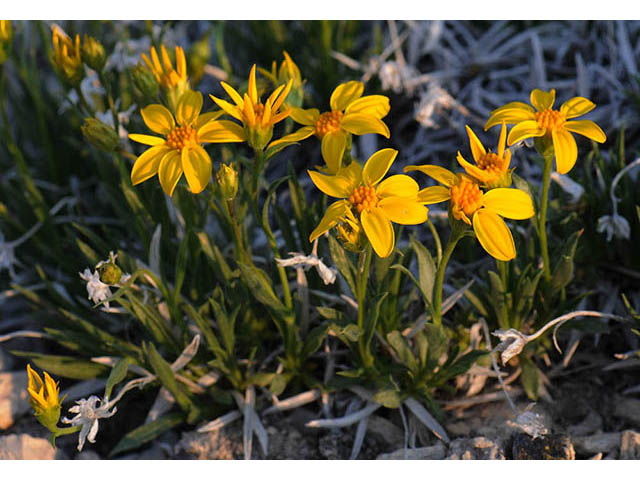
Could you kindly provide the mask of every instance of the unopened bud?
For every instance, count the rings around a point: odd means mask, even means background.
[[[82,59],[89,67],[98,72],[101,72],[104,67],[106,60],[106,54],[103,45],[95,38],[85,34],[83,40],[81,48],[81,53]]]
[[[6,61],[8,57],[8,53],[10,49],[13,36],[13,31],[11,21],[7,20],[0,20],[0,66]]]
[[[159,84],[155,74],[143,65],[138,65],[132,70],[131,74],[134,85],[140,94],[142,101],[137,103],[144,105],[154,102],[159,92]]]
[[[119,137],[112,126],[107,125],[96,118],[88,117],[85,120],[81,128],[83,135],[92,145],[101,150],[108,152],[114,152],[119,146]]]
[[[104,263],[97,268],[100,277],[100,281],[108,285],[114,285],[120,282],[122,275],[122,270],[114,262],[110,261],[106,263]]]
[[[236,197],[238,190],[238,173],[233,166],[222,163],[216,175],[216,179],[220,188],[221,193],[225,200],[232,200]]]

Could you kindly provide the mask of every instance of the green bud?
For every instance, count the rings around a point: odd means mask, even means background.
[[[83,135],[92,145],[101,150],[108,152],[114,152],[119,146],[119,137],[111,126],[107,125],[96,118],[89,117],[85,118],[84,123],[81,128]]]
[[[103,264],[97,268],[98,272],[100,276],[100,280],[104,283],[108,285],[114,285],[120,282],[122,275],[122,270],[112,261]]]
[[[153,102],[158,95],[159,91],[159,84],[157,78],[149,69],[142,65],[137,65],[131,72],[134,85],[141,95],[143,102],[138,102],[146,105]]]
[[[222,195],[225,200],[232,200],[236,197],[238,190],[238,173],[233,166],[222,163],[216,175],[216,179],[220,188]]]
[[[271,140],[273,135],[273,125],[269,125],[265,127],[259,125],[249,126],[245,125],[245,131],[247,138],[247,143],[255,150],[263,150]]]
[[[81,55],[84,63],[97,72],[101,72],[104,67],[106,60],[106,54],[103,45],[95,38],[85,34],[83,40],[81,48]]]

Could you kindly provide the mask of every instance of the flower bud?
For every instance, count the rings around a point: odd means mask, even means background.
[[[81,53],[82,59],[89,67],[98,72],[101,72],[104,67],[106,60],[106,54],[103,45],[95,38],[85,34],[82,42]]]
[[[57,383],[49,376],[47,372],[44,372],[44,382],[36,372],[27,364],[29,402],[33,409],[36,417],[40,423],[52,432],[58,431],[57,425],[60,417],[62,399],[59,398],[59,389]]]
[[[143,105],[147,105],[155,100],[159,92],[159,84],[155,74],[143,65],[137,65],[131,72],[133,83],[134,85],[141,95],[141,102],[137,102]]]
[[[119,146],[119,138],[116,132],[111,126],[107,125],[96,118],[88,117],[85,120],[81,128],[83,135],[92,145],[101,150],[108,152],[114,152]]]
[[[344,223],[336,225],[337,233],[337,238],[342,242],[345,249],[352,252],[362,252],[368,241],[360,222],[352,218],[347,217]]]
[[[254,125],[245,125],[245,132],[247,139],[247,143],[255,150],[264,150],[271,140],[273,136],[273,124],[265,125],[256,124]]]
[[[85,71],[81,56],[80,41],[79,35],[76,35],[74,40],[67,36],[63,31],[54,26],[52,40],[54,49],[51,59],[52,64],[57,75],[67,84],[72,87],[78,87],[85,75]]]
[[[216,175],[216,179],[220,188],[222,195],[225,200],[232,200],[236,197],[238,190],[238,173],[233,166],[222,163]]]
[[[13,31],[11,21],[7,20],[0,20],[0,66],[7,60],[9,49],[10,51],[13,35]]]
[[[120,282],[122,275],[122,270],[111,260],[105,263],[96,268],[100,276],[100,281],[108,285],[114,285]]]

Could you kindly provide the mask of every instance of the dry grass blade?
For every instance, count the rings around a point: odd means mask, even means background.
[[[447,443],[451,442],[445,430],[419,402],[412,398],[408,398],[403,402],[419,420],[433,432],[438,438]]]
[[[197,430],[198,433],[203,433],[215,431],[220,429],[241,418],[243,414],[238,410],[234,410],[221,416],[199,428]]]
[[[334,419],[325,419],[313,420],[305,424],[306,427],[315,428],[324,428],[345,427],[358,422],[364,418],[369,416],[375,411],[383,405],[375,403],[370,403],[364,408],[352,414],[342,417]]]
[[[305,392],[299,394],[281,401],[276,400],[276,403],[264,411],[262,415],[267,415],[273,413],[293,409],[312,402],[320,398],[322,393],[318,389]]]
[[[354,442],[351,453],[350,458],[352,460],[356,459],[360,451],[366,434],[369,417],[368,415],[359,421],[356,431]]]

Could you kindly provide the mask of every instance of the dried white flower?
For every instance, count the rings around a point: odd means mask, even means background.
[[[584,188],[579,184],[566,175],[562,175],[555,171],[551,173],[551,179],[557,183],[561,188],[571,196],[573,202],[577,202],[584,193]]]
[[[604,215],[598,219],[597,231],[600,233],[606,232],[607,238],[606,237],[607,243],[611,241],[613,237],[625,239],[630,239],[630,226],[627,220],[623,217],[614,212],[614,215]]]
[[[306,256],[300,253],[290,252],[293,257],[286,259],[275,259],[280,266],[287,267],[292,267],[308,269],[312,267],[316,268],[325,285],[331,284],[335,282],[337,274],[337,269],[328,267],[322,262],[322,260],[315,255]]]
[[[95,305],[105,300],[112,295],[109,286],[100,280],[100,276],[97,270],[92,273],[87,267],[83,272],[78,274],[82,279],[87,282],[86,286],[88,294],[88,299],[92,300]],[[105,306],[109,309],[109,302],[105,302]]]
[[[529,339],[528,336],[512,328],[508,330],[497,330],[491,333],[500,339],[501,343],[494,348],[494,351],[502,351],[501,359],[504,365],[513,357],[519,354],[527,343]]]
[[[444,110],[450,110],[459,106],[458,102],[445,90],[435,83],[431,83],[426,91],[421,94],[419,105],[416,110],[415,119],[423,126],[427,128],[435,128],[437,124],[433,119],[434,114],[439,114]]]
[[[402,82],[402,74],[400,65],[394,61],[389,61],[384,63],[383,63],[378,72],[381,84],[383,90],[391,90],[396,93],[400,93],[403,87]]]
[[[102,401],[99,397],[92,395],[87,399],[83,399],[76,401],[76,405],[69,409],[69,413],[76,413],[77,415],[71,419],[63,418],[63,422],[76,426],[81,425],[78,441],[78,451],[82,451],[86,439],[91,443],[95,443],[95,439],[99,428],[99,419],[104,418],[108,418],[116,414],[117,408],[113,406],[113,410],[109,411],[110,406],[109,403],[102,405]],[[102,406],[97,407],[98,403]]]
[[[534,439],[540,437],[545,436],[551,432],[547,426],[548,421],[544,415],[533,410],[535,403],[527,406],[524,412],[520,413],[514,422],[510,421],[506,422],[511,426],[519,428]]]

